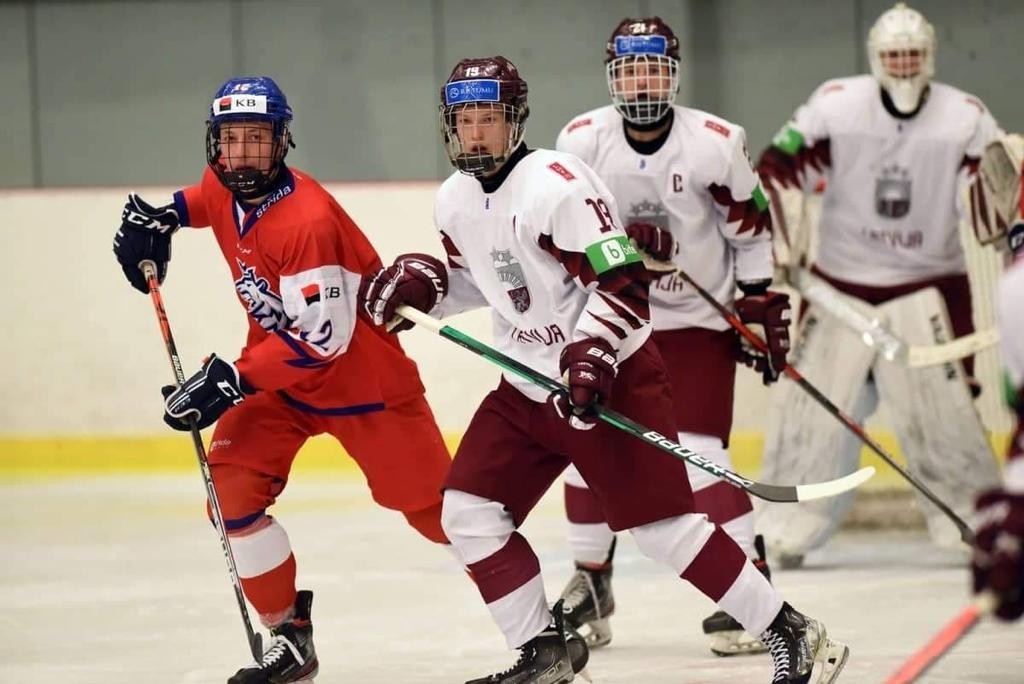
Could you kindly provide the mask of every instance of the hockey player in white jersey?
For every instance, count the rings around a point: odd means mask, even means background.
[[[494,344],[503,353],[547,375],[562,376],[570,391],[554,397],[509,373],[480,405],[462,440],[445,488],[442,518],[445,532],[461,555],[510,648],[520,650],[519,659],[506,671],[471,681],[475,684],[555,684],[572,681],[586,660],[585,642],[573,637],[567,646],[562,609],[548,609],[537,556],[517,529],[546,490],[570,462],[584,474],[613,530],[630,530],[641,550],[696,586],[769,646],[774,660],[773,682],[834,682],[849,650],[829,638],[822,624],[793,610],[724,531],[696,512],[684,463],[597,420],[594,405],[607,405],[654,429],[674,432],[669,380],[651,336],[648,299],[649,275],[618,223],[615,201],[602,181],[576,157],[555,151],[528,149],[522,139],[527,110],[527,85],[507,58],[460,60],[441,91],[440,121],[446,150],[457,171],[444,182],[437,195],[435,218],[448,263],[426,254],[401,254],[392,266],[365,280],[359,296],[365,311],[378,323],[390,322],[402,303],[440,317],[487,305],[493,310]]]
[[[970,291],[957,225],[964,207],[959,200],[984,149],[1001,131],[980,99],[932,79],[936,46],[934,29],[920,13],[900,3],[880,16],[870,31],[866,47],[873,74],[828,80],[802,105],[762,155],[758,167],[776,212],[777,257],[784,267],[803,265],[805,238],[793,232],[799,221],[787,216],[785,194],[808,192],[825,182],[814,272],[857,305],[877,307],[869,313],[887,320],[893,332],[911,344],[937,344],[973,332]],[[916,370],[884,360],[839,322],[811,305],[802,320],[792,359],[799,371],[856,420],[863,421],[883,397],[911,472],[962,517],[969,516],[976,493],[998,481],[997,467],[973,401],[972,360]],[[764,477],[808,481],[854,470],[862,445],[793,383],[783,381],[776,390],[766,443]],[[789,507],[768,505],[758,509],[758,526],[771,552],[787,565],[800,564],[806,552],[825,543],[846,513],[853,496]],[[920,500],[932,538],[940,544],[959,547],[959,534],[949,520],[921,496]]]
[[[978,235],[1004,249],[1014,260],[1000,280],[998,295],[998,321],[1005,374],[1006,398],[1016,417],[1014,432],[1009,446],[1002,486],[983,493],[978,500],[975,522],[977,541],[972,564],[975,591],[989,591],[996,599],[995,614],[1005,620],[1017,620],[1024,614],[1024,296],[1024,143],[1024,137],[1014,133],[992,143],[987,148],[971,193],[972,220]]]
[[[732,470],[728,450],[737,359],[757,364],[767,384],[777,379],[788,349],[789,296],[768,290],[774,272],[768,205],[748,156],[743,128],[711,114],[674,104],[679,84],[679,41],[670,27],[659,17],[622,19],[606,45],[606,75],[612,103],[573,118],[558,136],[557,149],[575,154],[594,170],[616,198],[618,220],[633,243],[665,269],[649,288],[653,337],[666,364],[675,402],[676,433],[680,443]],[[565,503],[576,570],[563,594],[567,622],[585,632],[592,647],[604,645],[612,638],[608,619],[615,607],[611,586],[614,535],[580,473],[571,465],[566,474]],[[696,508],[725,530],[767,578],[769,574],[760,540],[755,540],[753,508],[748,494],[692,466],[688,469]],[[774,353],[770,358],[751,358],[728,323],[672,270],[678,266],[729,307],[739,286],[743,294],[734,306],[746,324],[761,326]],[[721,610],[704,621],[703,630],[711,636],[711,650],[720,655],[763,652],[764,646]]]

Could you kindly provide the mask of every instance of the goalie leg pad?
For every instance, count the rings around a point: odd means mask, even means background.
[[[962,518],[967,520],[972,514],[974,501],[978,493],[999,483],[998,467],[968,386],[963,366],[960,362],[951,362],[941,366],[914,368],[878,361],[874,368],[879,390],[910,471],[914,475]],[[881,308],[890,320],[895,333],[913,345],[941,344],[955,338],[943,299],[935,288],[926,288],[883,304]],[[954,547],[960,546],[960,535],[956,528],[937,508],[918,493],[918,501],[925,513],[931,535],[938,544]]]
[[[772,398],[761,477],[766,482],[808,483],[836,478],[853,472],[858,466],[861,442],[793,381],[785,378],[777,384]],[[868,375],[875,353],[843,324],[811,307],[801,323],[800,335],[792,357],[793,365],[840,408],[859,422],[872,413],[877,402],[873,383],[868,382]],[[833,498],[797,504],[783,504],[755,501],[758,531],[762,534],[771,555],[785,562],[788,557],[798,557],[823,544],[833,534],[852,503],[854,493],[850,492]]]

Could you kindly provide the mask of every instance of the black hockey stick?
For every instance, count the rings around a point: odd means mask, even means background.
[[[261,634],[254,630],[250,619],[236,565],[228,540],[219,501],[214,487],[206,452],[201,434],[194,417],[189,416],[190,432],[206,490],[216,529],[219,536],[245,629],[248,643],[255,662],[261,662],[263,653]],[[146,279],[176,383],[180,386],[186,381],[160,292],[155,263],[147,260],[140,263],[140,267]]]
[[[705,458],[655,431],[651,430],[612,410],[599,406],[596,413],[603,421],[717,477],[762,499],[775,502],[798,502],[830,497],[855,488],[870,478],[875,472],[873,467],[867,467],[841,478],[824,482],[792,486],[766,484],[747,479]],[[403,317],[483,357],[501,367],[551,392],[564,393],[569,391],[565,385],[540,373],[493,348],[415,309],[402,305],[397,312]]]
[[[960,533],[962,541],[970,546],[974,546],[975,536],[970,527],[946,504],[914,476],[902,467],[853,419],[846,414],[792,366],[787,364],[782,370],[791,379],[814,398],[825,410],[837,419],[862,442],[898,473],[912,486],[920,492],[954,523]],[[740,321],[738,317],[698,284],[686,272],[676,268],[675,273],[694,288],[701,297],[717,310],[726,321],[757,349],[763,353],[768,353],[767,344]]]

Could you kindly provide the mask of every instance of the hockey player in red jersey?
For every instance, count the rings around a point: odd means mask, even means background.
[[[998,293],[998,323],[1005,376],[1006,398],[1016,417],[1001,486],[983,493],[978,497],[975,523],[977,542],[973,557],[974,591],[989,591],[996,599],[995,614],[1004,620],[1017,620],[1024,614],[1024,296],[1024,143],[1024,137],[1012,133],[988,145],[980,164],[978,178],[972,187],[971,202],[975,232],[1011,255],[1014,260],[1001,277]]]
[[[652,336],[667,366],[675,403],[676,432],[679,442],[725,468],[733,468],[728,450],[737,360],[757,366],[766,384],[777,380],[788,351],[789,297],[769,289],[773,272],[769,211],[756,174],[747,155],[744,128],[711,114],[675,104],[679,81],[679,40],[660,17],[624,18],[614,30],[606,46],[606,74],[612,103],[572,118],[558,137],[557,150],[574,154],[593,169],[614,195],[626,234],[649,258],[649,268],[661,270],[650,287]],[[611,640],[609,618],[615,607],[611,586],[614,537],[590,489],[572,466],[565,476],[565,503],[576,570],[563,593],[567,622],[578,628],[587,627],[588,642],[597,647]],[[769,574],[761,542],[755,537],[753,508],[748,493],[691,466],[689,472],[696,508],[724,529],[763,573]],[[745,323],[761,327],[774,354],[753,358],[727,322],[676,274],[679,267],[726,306],[732,303]],[[711,637],[711,650],[720,655],[763,652],[765,647],[720,610],[703,621],[703,630]]]
[[[129,282],[143,293],[149,291],[137,264],[146,259],[156,262],[161,281],[166,274],[172,234],[181,226],[210,227],[230,269],[238,299],[248,314],[248,339],[234,362],[214,354],[180,387],[165,387],[165,420],[173,429],[188,430],[191,417],[203,428],[216,422],[209,453],[211,471],[244,593],[273,637],[260,663],[240,670],[228,683],[291,682],[310,678],[318,671],[310,620],[311,591],[295,591],[296,562],[285,530],[267,511],[286,487],[293,458],[307,438],[324,432],[336,438],[362,469],[376,503],[403,513],[410,525],[432,542],[447,544],[440,522],[442,486],[451,461],[426,401],[416,367],[395,338],[356,315],[356,294],[361,276],[382,266],[372,245],[345,212],[316,180],[283,162],[292,140],[289,128],[293,113],[278,85],[267,76],[229,79],[217,92],[208,114],[207,166],[201,182],[175,193],[171,204],[157,208],[130,194],[113,248]]]
[[[495,345],[503,353],[551,377],[563,376],[570,391],[554,397],[509,372],[482,402],[463,437],[445,487],[443,521],[445,531],[468,568],[509,647],[521,651],[516,663],[503,672],[472,680],[470,684],[560,684],[573,681],[586,659],[585,643],[574,636],[567,642],[562,608],[548,609],[538,559],[518,528],[557,476],[572,462],[586,478],[612,530],[630,530],[642,552],[668,566],[673,573],[692,583],[767,644],[774,660],[774,683],[800,684],[834,682],[849,650],[829,638],[822,624],[793,610],[723,530],[696,511],[685,464],[597,419],[592,407],[604,404],[664,434],[675,434],[671,392],[666,370],[651,337],[647,271],[619,225],[614,198],[597,175],[572,154],[526,147],[522,135],[528,111],[526,84],[511,61],[499,56],[459,61],[441,90],[440,119],[445,146],[456,171],[442,184],[436,199],[435,220],[448,262],[426,254],[406,254],[362,284],[360,301],[376,324],[392,323],[398,305],[409,305],[439,318],[485,305],[492,309]]]

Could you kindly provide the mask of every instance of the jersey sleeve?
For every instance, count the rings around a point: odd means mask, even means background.
[[[356,297],[361,275],[341,264],[343,255],[352,252],[343,232],[325,218],[320,222],[298,228],[282,241],[282,265],[279,278],[280,292],[287,325],[244,352],[236,364],[241,375],[258,389],[269,390],[285,388],[306,378],[309,372],[327,366],[347,349],[354,331],[356,318]]]
[[[999,283],[997,301],[998,326],[1000,335],[1000,344],[1003,360],[1005,397],[1016,418],[1013,434],[1009,445],[1004,476],[1006,486],[1024,494],[1024,333],[1024,302],[1019,295],[1020,288],[1024,281],[1024,266],[1018,264],[1005,271]]]
[[[813,94],[808,101],[797,109],[790,120],[773,139],[771,145],[763,152],[758,164],[758,171],[766,184],[776,184],[782,188],[796,187],[810,193],[823,178],[831,164],[830,135],[822,108],[822,100],[834,91],[843,89],[841,85],[826,83]]]
[[[724,171],[718,181],[712,183],[708,188],[720,217],[718,230],[734,250],[736,279],[741,282],[771,279],[774,271],[772,254],[771,231],[771,220],[767,199],[747,153],[745,131],[737,126],[730,137]]]
[[[448,272],[448,292],[429,314],[442,319],[460,313],[484,307],[489,305],[484,295],[474,280],[461,252],[448,234],[442,228],[440,232],[444,249],[446,254],[446,268]]]
[[[200,183],[180,189],[173,194],[173,202],[182,226],[193,227],[206,227],[210,225],[211,221],[207,205],[207,199],[205,191],[211,179],[216,182],[213,172],[207,168]]]
[[[615,225],[616,207],[611,194],[598,179],[573,167],[570,186],[555,204],[538,239],[539,245],[554,257],[571,277],[577,286],[587,292],[589,296],[572,335],[574,341],[596,337],[604,339],[617,351],[632,337],[647,334],[650,318],[648,295],[650,280],[641,258],[621,228]]]
[[[574,155],[588,164],[592,164],[596,145],[594,130],[594,123],[590,117],[578,117],[567,124],[558,135],[556,143],[556,150]]]

